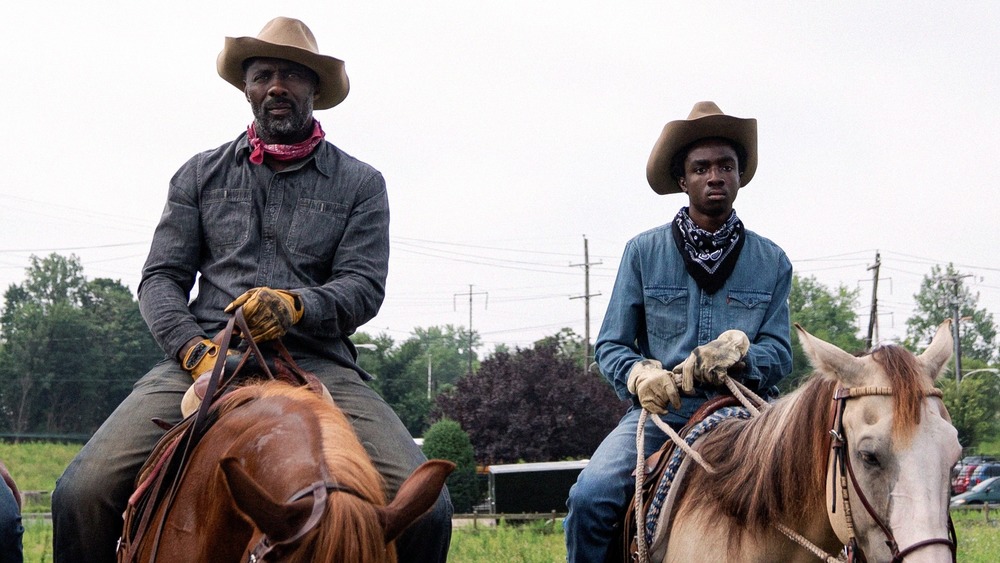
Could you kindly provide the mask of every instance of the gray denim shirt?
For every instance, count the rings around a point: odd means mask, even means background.
[[[291,328],[284,341],[292,353],[324,357],[355,369],[356,351],[347,336],[376,315],[383,300],[389,255],[389,211],[384,179],[376,169],[350,156],[324,140],[308,158],[280,172],[248,162],[249,147],[245,133],[232,142],[192,157],[171,179],[167,201],[155,233],[138,289],[140,309],[153,335],[168,356],[175,359],[185,343],[194,337],[215,335],[229,320],[223,309],[246,290],[260,286],[292,290],[300,296],[304,310],[302,320]],[[198,282],[197,297],[189,300],[196,278]]]
[[[627,243],[608,306],[595,346],[595,356],[602,372],[613,385],[620,399],[635,399],[627,389],[628,375],[635,362],[645,358],[659,360],[665,369],[671,370],[685,359],[695,347],[708,343],[730,328],[742,330],[752,342],[746,358],[745,382],[756,391],[766,391],[791,371],[790,322],[788,300],[791,286],[792,266],[784,252],[773,242],[750,231],[745,231],[746,239],[734,270],[721,289],[711,295],[703,291],[686,271],[683,259],[674,242],[670,223],[641,233]],[[712,390],[696,388],[696,396],[682,396],[682,410],[678,413],[670,412],[665,421],[684,423],[711,394]]]

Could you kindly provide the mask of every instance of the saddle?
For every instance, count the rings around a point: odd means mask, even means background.
[[[644,466],[646,471],[642,492],[643,504],[641,514],[647,515],[654,500],[654,491],[666,472],[676,447],[673,441],[668,439],[661,448],[646,458]],[[637,535],[639,528],[635,519],[635,493],[629,499],[622,526],[622,532],[609,553],[609,563],[624,563],[638,560],[638,552]],[[734,396],[724,395],[707,401],[695,412],[679,433],[682,438],[714,412],[726,407],[738,406],[739,402]],[[668,505],[678,495],[685,485],[683,481],[685,465],[682,465],[670,491]],[[666,510],[670,511],[669,505]]]
[[[218,401],[237,387],[268,379],[284,381],[293,385],[305,386],[322,396],[323,385],[315,375],[299,368],[279,339],[260,346],[249,339],[241,344],[242,355],[227,355],[228,344],[239,339],[233,336],[233,327],[239,324],[243,334],[250,334],[239,309],[229,322],[223,334],[224,345],[219,356],[226,358],[226,363],[219,362],[213,370],[205,398],[197,411],[172,427],[157,418],[152,421],[168,431],[158,442],[142,467],[136,481],[136,489],[130,498],[124,516],[123,534],[119,542],[117,553],[119,563],[132,563],[137,560],[138,548],[145,536],[155,525],[155,542],[159,541],[162,522],[153,522],[152,517],[161,505],[166,504],[167,510],[185,473],[186,464],[191,452],[207,431],[218,419]]]

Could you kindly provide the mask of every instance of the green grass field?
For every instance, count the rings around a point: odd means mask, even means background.
[[[528,524],[487,526],[462,525],[454,529],[449,560],[453,563],[552,563],[565,561],[566,554],[561,524],[539,521]],[[51,491],[59,475],[81,446],[73,444],[29,443],[16,445],[0,443],[0,458],[9,466],[14,477],[23,491]],[[1000,553],[1000,511],[995,510],[986,515],[979,511],[954,511],[953,515],[959,539],[959,561],[963,563],[995,563]],[[44,518],[25,518],[25,534],[24,539],[25,561],[29,563],[50,563],[52,559],[52,523]],[[50,496],[44,494],[26,508],[26,512],[48,512]]]

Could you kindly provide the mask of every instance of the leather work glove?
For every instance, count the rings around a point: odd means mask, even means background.
[[[212,371],[218,359],[218,354],[220,347],[216,342],[208,339],[203,339],[188,350],[185,354],[181,362],[181,367],[191,373],[193,379],[198,379],[199,376]],[[228,355],[237,355],[240,353],[230,348]]]
[[[627,387],[630,392],[637,396],[643,408],[655,414],[663,414],[667,412],[668,403],[678,411],[681,406],[681,398],[672,373],[664,369],[660,361],[656,360],[644,359],[634,364],[628,376]],[[689,388],[684,391],[690,392]]]
[[[256,342],[262,342],[282,337],[288,329],[302,318],[303,312],[301,301],[295,293],[283,290],[277,290],[266,287],[257,287],[249,290],[240,296],[226,307],[225,312],[231,313],[241,306],[250,332],[250,337]]]
[[[724,332],[716,339],[706,344],[696,347],[685,361],[675,367],[673,371],[682,375],[682,385],[686,390],[693,387],[695,383],[716,386],[724,385],[728,370],[744,358],[749,348],[750,343],[747,336],[741,330],[729,330]]]

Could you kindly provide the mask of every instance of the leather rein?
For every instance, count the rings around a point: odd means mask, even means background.
[[[186,463],[201,435],[214,420],[210,415],[216,401],[227,389],[252,355],[257,356],[263,375],[272,380],[278,379],[268,366],[263,354],[252,338],[246,338],[249,349],[243,356],[235,369],[224,380],[224,367],[234,330],[237,326],[243,334],[250,335],[241,307],[236,310],[225,328],[218,355],[223,361],[217,361],[211,373],[204,397],[197,411],[191,415],[190,426],[181,438],[174,454],[179,456],[179,469],[170,483],[164,481],[165,471],[161,471],[153,488],[162,491],[164,510],[156,525],[149,563],[155,563],[162,533],[168,514],[187,468]],[[357,492],[328,479],[317,481],[293,494],[288,502],[294,502],[312,494],[314,500],[310,516],[295,534],[288,539],[273,541],[264,533],[253,548],[248,550],[248,563],[260,563],[275,548],[290,544],[300,539],[318,524],[324,513],[328,493],[336,491],[346,492],[361,498]],[[141,538],[150,527],[154,507],[150,506],[141,514],[137,535],[133,538],[124,555],[124,561],[131,562],[137,559]],[[312,375],[301,371],[279,340],[277,352],[294,369],[302,384],[319,393],[320,382]],[[160,492],[153,492],[154,499],[160,496]],[[119,550],[124,548],[120,539]]]
[[[878,515],[859,485],[851,463],[843,421],[843,416],[848,399],[865,396],[893,396],[893,388],[869,386],[868,387],[838,388],[833,396],[833,421],[830,433],[832,440],[831,449],[834,457],[832,482],[834,488],[839,481],[848,536],[846,547],[848,561],[862,563],[867,561],[862,551],[858,546],[854,530],[854,523],[848,495],[848,479],[863,507],[886,537],[886,543],[893,556],[892,563],[901,563],[906,556],[923,547],[941,544],[948,546],[952,554],[952,562],[957,561],[957,538],[950,512],[948,518],[949,538],[933,538],[920,541],[901,550],[891,530]],[[943,397],[940,389],[933,388],[925,392],[925,397]],[[836,491],[833,492],[834,499],[830,514],[836,513]],[[840,474],[839,480],[837,476],[838,470]]]

